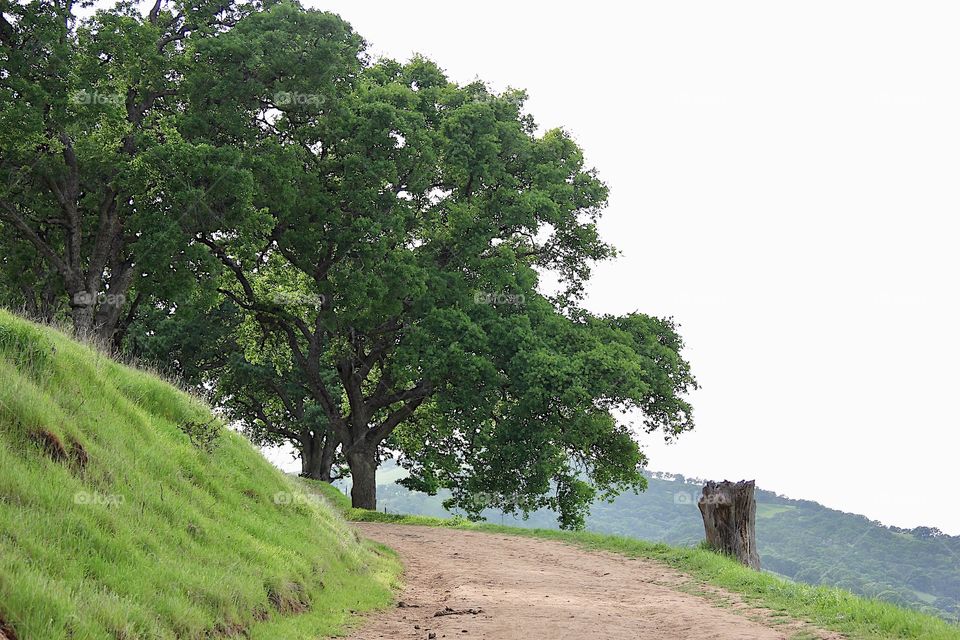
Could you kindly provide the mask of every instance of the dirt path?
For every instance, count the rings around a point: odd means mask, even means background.
[[[404,562],[406,588],[396,608],[372,617],[349,637],[355,640],[455,638],[513,639],[714,640],[771,640],[795,638],[841,638],[742,604],[735,596],[704,586],[667,567],[651,561],[598,552],[589,552],[558,542],[513,536],[437,528],[369,523],[358,525],[364,535],[396,549]]]

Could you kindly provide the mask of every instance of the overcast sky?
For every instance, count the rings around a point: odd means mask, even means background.
[[[681,323],[689,357],[703,388],[693,396],[698,428],[668,448],[648,439],[651,468],[716,479],[755,478],[762,487],[902,526],[930,525],[960,535],[960,514],[955,493],[959,418],[960,306],[957,295],[960,188],[960,12],[949,3],[781,2],[542,3],[492,0],[482,3],[308,0],[308,5],[340,13],[368,40],[373,53],[406,60],[415,52],[436,60],[456,81],[486,80],[493,88],[522,87],[530,92],[529,110],[543,127],[562,126],[573,134],[612,191],[601,229],[624,256],[595,270],[587,305],[593,312],[671,314]]]

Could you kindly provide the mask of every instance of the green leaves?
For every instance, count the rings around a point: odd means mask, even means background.
[[[612,256],[613,250],[599,239],[595,223],[606,198],[606,188],[583,164],[582,152],[564,131],[554,130],[539,137],[523,109],[523,92],[491,93],[481,82],[461,87],[447,81],[436,66],[420,57],[405,65],[386,60],[364,68],[356,78],[344,78],[345,91],[336,110],[316,113],[311,122],[288,120],[289,128],[256,131],[256,145],[270,150],[276,161],[257,169],[257,205],[270,212],[276,224],[261,240],[266,261],[254,271],[248,259],[238,281],[253,284],[240,302],[263,334],[286,336],[293,368],[301,372],[312,397],[325,411],[345,450],[375,452],[378,445],[397,450],[412,473],[407,484],[423,490],[453,489],[453,503],[477,515],[486,505],[524,511],[547,505],[559,510],[564,526],[578,526],[593,495],[640,487],[642,457],[630,429],[617,423],[610,411],[649,408],[648,427],[677,433],[689,427],[688,406],[679,397],[695,384],[685,371],[671,326],[645,316],[632,319],[595,318],[575,307],[592,261]],[[298,295],[322,298],[323,304],[276,309],[269,297],[289,290],[268,275],[294,269]],[[568,288],[553,300],[538,292],[539,270],[555,271]],[[240,238],[217,242],[223,253],[240,256]]]
[[[191,3],[189,7],[172,5],[146,16],[128,2],[81,19],[70,14],[71,5],[37,1],[17,4],[3,11],[14,19],[0,55],[0,95],[0,126],[3,155],[0,165],[0,223],[18,233],[7,242],[18,245],[17,255],[30,258],[37,281],[58,287],[54,295],[44,294],[46,308],[68,309],[77,332],[92,333],[119,346],[126,326],[143,302],[171,302],[188,291],[203,258],[189,244],[196,229],[219,232],[244,228],[252,214],[250,178],[237,149],[187,138],[186,115],[190,113],[186,90],[204,70],[196,50],[242,13],[231,3]],[[12,136],[15,121],[28,135]],[[32,294],[22,294],[29,307]]]
[[[668,438],[692,427],[689,406],[681,397],[696,384],[678,353],[669,349],[680,344],[670,322],[639,315],[613,319],[595,318],[583,313],[576,323],[558,313],[542,298],[531,292],[532,300],[512,321],[487,314],[488,329],[482,333],[487,370],[458,366],[457,388],[438,395],[430,420],[440,428],[402,461],[413,472],[406,484],[412,488],[448,487],[454,491],[450,504],[477,516],[487,506],[521,513],[544,507],[556,509],[564,527],[582,526],[584,511],[598,492],[607,495],[644,486],[639,470],[645,462],[630,429],[613,418],[612,411],[641,411],[648,429],[661,429]],[[409,431],[402,436],[409,442]]]
[[[692,427],[686,393],[695,386],[673,323],[647,316],[595,317],[579,307],[592,264],[616,254],[596,229],[608,193],[569,134],[560,129],[539,132],[519,89],[496,93],[480,81],[458,86],[428,59],[370,61],[362,38],[339,17],[290,3],[173,3],[145,16],[127,4],[83,20],[68,20],[51,4],[38,2],[17,14],[16,46],[2,50],[0,123],[24,122],[22,137],[4,130],[0,222],[20,232],[4,264],[5,274],[29,265],[33,286],[60,287],[53,300],[68,301],[77,326],[97,325],[115,338],[132,325],[130,347],[173,363],[188,379],[213,385],[220,401],[260,442],[293,441],[306,450],[333,442],[360,474],[391,449],[412,472],[409,484],[431,492],[444,486],[473,515],[489,504],[523,512],[545,505],[558,510],[563,526],[577,527],[594,495],[641,487],[642,454],[619,412],[640,411],[644,429],[672,437]],[[76,304],[107,291],[128,296],[119,306]],[[543,295],[539,280],[546,275],[563,286],[554,296]],[[41,301],[52,314],[64,309],[46,297]],[[43,56],[27,49],[40,39]]]

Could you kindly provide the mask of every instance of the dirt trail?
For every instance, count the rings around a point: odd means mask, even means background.
[[[396,549],[404,562],[406,587],[396,608],[373,616],[349,636],[355,640],[457,638],[545,640],[581,639],[642,640],[771,640],[797,638],[842,638],[743,604],[734,596],[701,584],[656,562],[607,553],[586,551],[558,542],[497,534],[415,526],[366,523],[359,525],[362,534]]]

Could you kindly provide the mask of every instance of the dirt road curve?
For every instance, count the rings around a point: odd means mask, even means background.
[[[360,525],[362,534],[396,549],[405,564],[405,589],[396,608],[372,616],[349,637],[355,640],[394,639],[465,638],[543,640],[583,639],[640,640],[771,640],[795,638],[842,638],[743,605],[733,596],[698,584],[691,579],[655,562],[610,554],[584,551],[563,543],[496,534],[434,528],[369,523]]]

